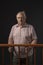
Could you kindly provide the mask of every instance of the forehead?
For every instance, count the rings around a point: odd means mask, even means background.
[[[21,13],[18,13],[17,16],[18,17],[22,17],[25,16]]]

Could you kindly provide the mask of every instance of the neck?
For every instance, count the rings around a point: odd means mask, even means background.
[[[19,23],[18,26],[23,26],[27,23],[26,22],[20,25]]]

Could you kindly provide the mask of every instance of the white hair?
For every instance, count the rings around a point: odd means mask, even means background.
[[[26,20],[26,15],[24,11],[21,11],[17,13],[16,18],[18,14],[19,14],[23,15]]]

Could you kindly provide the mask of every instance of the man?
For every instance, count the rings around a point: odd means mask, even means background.
[[[8,40],[8,44],[36,44],[37,42],[37,36],[33,26],[29,24],[26,23],[26,15],[24,11],[19,11],[21,12],[18,12],[16,16],[17,22],[18,23],[12,26],[10,34]],[[18,58],[19,60],[18,55],[18,50],[19,52],[18,47],[14,47],[13,54],[13,64],[17,65],[18,63]],[[27,48],[23,47],[20,47],[20,57],[21,61],[25,61],[22,63],[25,63],[26,57],[26,50]],[[28,62],[29,60],[28,64],[31,65],[32,65],[32,60],[33,52],[33,48],[29,47],[28,46],[28,58],[29,58]],[[8,47],[10,48],[8,49],[11,54],[13,48],[12,47]]]

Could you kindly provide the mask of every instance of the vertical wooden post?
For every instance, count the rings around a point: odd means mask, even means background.
[[[2,65],[4,65],[4,47],[2,47]]]
[[[36,47],[34,47],[34,65],[36,65]]]
[[[43,65],[43,47],[42,49],[42,65]]]
[[[18,46],[19,53],[18,51],[19,55],[18,59],[19,57],[19,64],[17,65],[20,65],[20,46]]]

